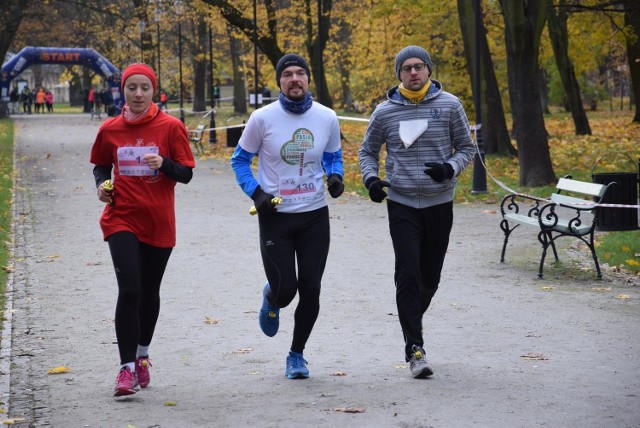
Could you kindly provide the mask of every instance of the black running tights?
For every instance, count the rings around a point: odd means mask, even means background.
[[[160,286],[172,249],[156,247],[140,242],[132,232],[118,232],[107,238],[115,271],[118,285],[118,296],[115,314],[115,327],[119,350],[121,364],[135,361],[138,344],[148,346],[152,339],[159,313],[160,305]]]
[[[264,218],[259,216],[261,252],[266,275],[271,287],[271,303],[282,309],[290,304],[298,293],[299,300],[294,316],[294,326],[291,350],[302,353],[319,314],[321,281],[325,267],[330,244],[329,210],[326,206],[317,210],[300,213],[278,213]]]

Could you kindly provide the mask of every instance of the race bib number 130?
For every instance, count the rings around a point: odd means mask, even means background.
[[[140,147],[120,147],[117,152],[118,164],[120,175],[133,176],[147,176],[154,175],[155,171],[148,167],[144,160],[144,156],[147,154],[159,154],[159,148],[152,146],[142,146]]]
[[[317,185],[313,178],[303,177],[292,177],[290,178],[284,178],[280,180],[280,196],[281,194],[283,204],[301,202],[307,202],[313,200],[317,191]]]

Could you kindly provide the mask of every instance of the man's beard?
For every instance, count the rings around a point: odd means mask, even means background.
[[[290,88],[289,94],[290,92],[291,94],[291,89],[299,89],[302,91],[300,95],[296,96],[288,96],[286,97],[293,101],[300,101],[304,99],[306,95],[306,91],[301,87],[293,87],[295,88]]]

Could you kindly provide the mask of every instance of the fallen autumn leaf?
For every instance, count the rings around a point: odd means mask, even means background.
[[[59,366],[49,369],[48,369],[47,373],[50,374],[60,374],[67,373],[71,370],[70,369],[64,366]]]
[[[338,407],[340,408],[336,408],[333,410],[337,412],[354,413],[363,413],[365,412],[365,408],[359,407]]]

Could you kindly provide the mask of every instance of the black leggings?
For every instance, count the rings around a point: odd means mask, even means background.
[[[121,365],[136,360],[137,345],[148,346],[152,339],[159,313],[160,305],[160,286],[172,249],[155,247],[141,242],[132,232],[118,232],[107,238],[115,271],[119,290],[115,314],[115,327],[119,350]]]
[[[294,316],[294,329],[291,350],[302,353],[319,314],[319,301],[321,282],[326,263],[330,240],[329,213],[327,206],[317,210],[301,213],[279,213],[259,219],[260,231],[260,248],[266,276],[271,288],[270,304],[280,308],[288,306],[299,292],[299,301]],[[296,261],[299,269],[296,274]]]
[[[413,344],[423,347],[422,318],[438,288],[453,222],[453,202],[420,209],[413,208],[388,200],[387,204],[390,232],[395,254],[395,270],[396,300],[400,322],[405,340],[405,352],[407,361],[412,353],[411,348]]]

